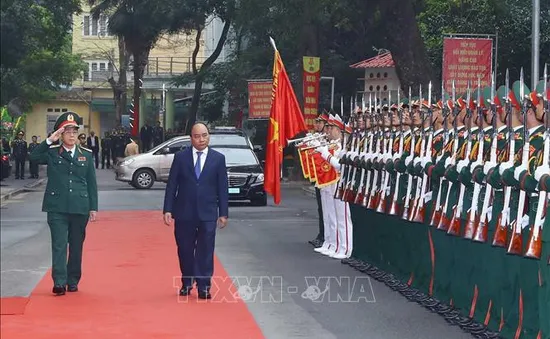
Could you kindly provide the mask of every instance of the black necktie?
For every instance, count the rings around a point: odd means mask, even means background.
[[[70,150],[68,151],[69,157],[73,158],[72,157],[72,151]]]

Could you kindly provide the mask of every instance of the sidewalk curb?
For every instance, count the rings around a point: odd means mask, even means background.
[[[3,202],[10,199],[15,196],[19,194],[30,190],[41,185],[46,181],[47,181],[47,178],[42,178],[44,179],[39,179],[29,184],[5,194],[2,194],[0,198],[0,202]]]

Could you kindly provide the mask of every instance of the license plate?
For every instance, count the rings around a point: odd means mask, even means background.
[[[238,194],[240,193],[240,189],[238,188],[229,188],[228,193],[231,194]]]

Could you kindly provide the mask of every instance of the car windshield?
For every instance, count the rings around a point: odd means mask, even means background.
[[[259,165],[256,157],[252,150],[243,148],[232,148],[216,147],[212,147],[217,151],[221,153],[225,156],[226,160],[226,165],[237,165],[242,166],[255,165]]]
[[[239,135],[231,134],[216,134],[214,133],[210,135],[210,142],[209,144],[214,147],[215,146],[248,146],[247,139],[244,137]]]

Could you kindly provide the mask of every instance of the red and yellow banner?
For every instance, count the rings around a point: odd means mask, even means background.
[[[304,116],[307,129],[311,131],[314,129],[314,121],[318,114],[319,89],[320,75],[320,57],[303,56],[303,86],[304,108]]]
[[[249,81],[248,84],[249,112],[248,119],[269,119],[270,115],[271,104],[272,98],[272,81]]]
[[[314,170],[316,175],[316,187],[321,188],[332,184],[339,180],[339,176],[334,167],[329,164],[318,152],[314,152],[312,156]]]
[[[477,86],[478,76],[481,76],[481,87],[490,85],[492,69],[492,55],[493,39],[455,38],[445,38],[443,48],[443,78],[445,82],[444,86],[447,93],[452,93],[452,81],[455,80],[456,93],[459,95],[466,92],[468,81],[470,81],[472,90]]]

